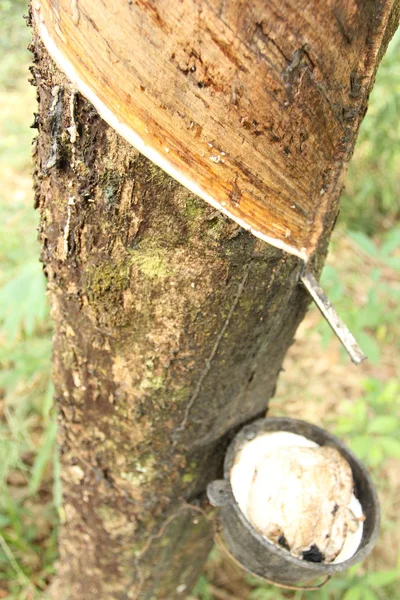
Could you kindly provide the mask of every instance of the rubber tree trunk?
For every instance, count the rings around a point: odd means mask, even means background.
[[[51,589],[54,599],[172,599],[186,596],[198,577],[213,542],[212,525],[204,498],[206,483],[219,476],[226,445],[241,425],[265,413],[287,350],[306,311],[309,298],[298,282],[301,261],[256,239],[183,188],[137,152],[102,121],[91,105],[73,90],[49,58],[34,33],[34,74],[39,98],[38,135],[35,148],[36,178],[36,204],[41,216],[40,234],[54,325],[54,380],[60,424],[59,437],[64,501],[58,575]],[[382,11],[379,28],[370,23],[370,37],[365,47],[365,77],[369,83],[353,99],[359,115],[364,113],[375,70],[395,21],[395,13],[388,17],[391,2],[371,2]],[[335,177],[329,192],[337,201],[346,164],[351,154],[360,119],[347,120],[347,145],[336,150]],[[336,207],[327,215],[324,239],[313,259],[313,270],[319,274],[337,211]]]

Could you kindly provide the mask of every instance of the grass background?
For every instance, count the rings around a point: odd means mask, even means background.
[[[298,600],[354,600],[395,599],[400,597],[399,515],[400,509],[400,392],[398,343],[400,330],[400,228],[397,222],[400,208],[400,37],[396,34],[380,67],[367,116],[363,124],[349,171],[339,219],[322,279],[328,294],[370,358],[358,368],[351,365],[316,309],[312,309],[298,331],[297,339],[286,358],[276,395],[271,404],[270,414],[299,417],[324,426],[341,437],[369,467],[379,490],[383,521],[379,543],[369,559],[330,581],[321,591],[309,593],[280,590],[247,575],[226,559],[222,551],[212,552],[204,572],[190,598],[200,600],[259,600],[291,598]],[[57,524],[61,506],[58,460],[55,445],[56,429],[50,378],[51,324],[36,235],[38,216],[32,208],[31,155],[33,113],[36,105],[34,89],[28,84],[29,53],[26,49],[31,37],[22,17],[27,10],[25,0],[0,0],[0,420],[0,597],[15,600],[40,599],[55,570]]]

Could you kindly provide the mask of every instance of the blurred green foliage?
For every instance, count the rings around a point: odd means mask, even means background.
[[[332,578],[327,584],[317,591],[308,592],[298,591],[289,595],[285,592],[259,582],[255,577],[248,577],[248,582],[255,587],[250,593],[249,600],[283,600],[289,597],[293,600],[340,600],[380,600],[384,598],[389,598],[392,596],[387,596],[387,591],[391,585],[397,582],[400,577],[400,573],[397,569],[377,571],[366,575],[358,564],[348,570],[346,576]]]
[[[384,229],[390,229],[400,213],[400,30],[398,30],[392,40],[379,68],[376,84],[371,94],[367,116],[361,126],[353,159],[350,165],[344,193],[341,202],[341,213],[339,221],[351,229],[361,231],[368,235],[372,235]]]
[[[349,569],[345,575],[333,577],[317,591],[287,590],[273,586],[252,575],[245,575],[244,578],[250,589],[246,600],[369,600],[391,600],[398,597],[395,590],[400,577],[399,565],[394,569],[377,570],[366,574],[360,565],[355,565]],[[212,587],[204,574],[199,579],[192,593],[197,600],[217,600],[212,591]]]
[[[373,378],[369,378],[363,382],[364,394],[356,400],[343,400],[339,416],[334,424],[335,432],[338,436],[345,440],[352,451],[371,469],[375,469],[381,466],[386,458],[400,459],[400,440],[398,436],[400,420],[400,382],[397,378],[384,382]]]
[[[5,169],[16,168],[23,174],[29,164],[29,150],[32,140],[32,132],[28,126],[33,120],[31,107],[33,106],[32,100],[35,95],[34,90],[27,85],[28,69],[30,58],[30,54],[27,47],[30,42],[30,31],[21,15],[28,14],[28,0],[0,0],[0,125],[1,129],[0,142],[0,168],[3,174]],[[2,204],[10,204],[10,198],[4,198],[1,188],[0,190]]]
[[[21,78],[26,79],[26,68],[30,57],[27,47],[30,41],[30,35],[21,16],[28,14],[28,4],[27,0],[0,0],[0,55],[1,59],[0,80],[0,88],[11,89],[15,88],[16,82],[20,83]]]
[[[400,229],[395,224],[392,229],[376,235],[374,239],[370,238],[364,232],[347,230],[348,239],[354,242],[354,249],[358,254],[358,266],[361,271],[366,262],[370,267],[368,278],[364,276],[362,308],[356,300],[360,294],[359,289],[362,278],[360,274],[348,269],[345,264],[338,268],[330,264],[325,265],[321,278],[321,283],[331,301],[337,308],[342,318],[361,346],[371,363],[378,364],[381,359],[381,345],[396,343],[400,329],[398,325],[400,321]],[[321,342],[323,349],[331,342],[334,336],[332,331],[325,321],[321,320],[317,328],[321,335]],[[343,360],[347,359],[344,350],[341,348]]]
[[[19,0],[8,1],[0,0],[0,163],[0,240],[0,492],[0,594],[7,588],[11,598],[17,600],[36,598],[47,585],[54,568],[56,556],[56,511],[50,494],[52,484],[49,466],[53,460],[56,429],[56,421],[53,412],[53,391],[50,379],[51,349],[51,329],[45,282],[42,267],[38,259],[40,250],[37,240],[38,215],[33,211],[30,177],[30,149],[32,134],[29,125],[33,118],[35,92],[27,82],[30,56],[26,48],[30,40],[30,32],[21,16],[27,13],[27,2]]]

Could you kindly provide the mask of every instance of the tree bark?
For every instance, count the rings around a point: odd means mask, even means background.
[[[38,38],[34,37],[34,74],[39,97],[38,136],[35,149],[36,177],[36,203],[41,215],[40,236],[54,323],[54,380],[60,423],[59,441],[64,499],[58,575],[52,591],[54,597],[75,600],[175,599],[185,597],[196,580],[214,539],[211,519],[204,497],[206,484],[220,475],[224,452],[234,433],[245,423],[265,413],[286,352],[307,309],[308,297],[298,282],[303,262],[262,242],[214,210],[153,165],[111,129],[84,98],[75,92],[47,55]],[[380,8],[380,27],[371,24],[371,44],[380,44],[373,63],[366,66],[365,75],[371,80],[395,21],[391,2],[371,2],[371,7]],[[323,239],[311,262],[314,273],[320,273],[337,209],[327,215]],[[341,179],[355,139],[356,130],[337,164],[333,165]],[[365,111],[368,90],[354,100],[358,111]],[[338,199],[340,182],[329,193]],[[381,19],[387,23],[382,34]]]

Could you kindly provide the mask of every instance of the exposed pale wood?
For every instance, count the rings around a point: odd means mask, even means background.
[[[310,0],[228,0],[149,1],[145,0],[42,0],[34,3],[34,13],[43,39],[52,55],[107,121],[143,153],[190,189],[265,240],[305,259],[316,249],[325,227],[329,230],[337,212],[337,202],[346,165],[351,154],[358,126],[365,112],[367,99],[388,25],[395,17],[396,0]]]

